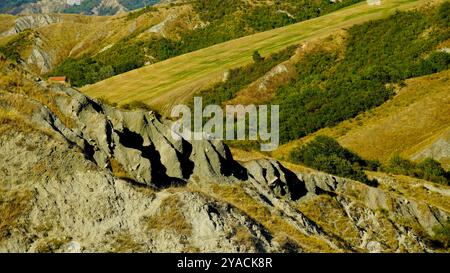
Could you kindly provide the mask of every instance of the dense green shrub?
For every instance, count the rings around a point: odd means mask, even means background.
[[[280,88],[277,93],[273,104],[280,104],[280,123],[281,141],[286,142],[306,135],[324,127],[331,126],[341,121],[349,118],[378,105],[389,99],[393,92],[381,82],[364,78],[351,74],[351,70],[335,71],[340,62],[337,54],[319,50],[308,55],[302,62],[297,65],[298,76],[295,80]]]
[[[100,8],[98,10],[98,15],[103,16],[108,15],[112,15],[117,13],[119,9],[118,7],[110,7],[100,6]]]
[[[446,172],[443,168],[439,162],[431,158],[426,158],[421,162],[417,164],[409,160],[403,158],[398,155],[394,155],[390,160],[385,170],[386,171],[396,174],[400,174],[414,177],[442,184],[450,185],[450,173]]]
[[[444,26],[450,27],[450,3],[449,1],[445,1],[439,8],[436,17],[440,24],[441,24]]]
[[[450,54],[449,54],[445,52],[432,52],[429,57],[419,62],[416,66],[412,68],[411,75],[412,76],[418,76],[435,73],[441,71],[445,70],[450,68]]]
[[[450,30],[443,27],[441,11],[442,7],[424,11],[399,12],[388,18],[369,22],[349,28],[345,48],[328,51],[320,48],[306,54],[296,67],[297,75],[294,79],[278,89],[275,98],[271,103],[280,105],[280,139],[282,143],[305,136],[322,128],[331,126],[380,105],[393,96],[394,92],[389,83],[401,83],[408,78],[429,74],[448,69],[450,54],[435,51],[436,45],[449,38]],[[255,54],[253,64],[230,71],[230,76],[226,82],[217,84],[210,88],[199,93],[207,104],[221,104],[235,97],[237,92],[263,75],[274,66],[270,58],[259,63],[259,57]],[[377,169],[376,163],[372,168]]]
[[[414,173],[410,171],[413,171],[415,167],[414,163],[397,155],[394,155],[390,160],[388,164],[388,167],[391,172],[400,174],[413,175]]]
[[[101,0],[83,0],[80,5],[78,5],[68,6],[65,10],[64,8],[64,13],[81,14],[79,13],[86,14],[92,14],[92,9],[97,6],[101,3]]]
[[[353,152],[343,147],[334,139],[326,136],[317,136],[316,138],[298,149],[293,150],[290,156],[292,161],[298,163],[332,174],[357,180],[370,185],[375,185],[376,182],[369,180],[363,169],[369,167],[369,163]]]
[[[195,11],[199,14],[201,19],[208,22],[220,20],[226,16],[232,14],[241,8],[245,8],[247,7],[243,1],[239,0],[229,0],[225,1],[221,0],[197,0],[192,3]]]
[[[63,75],[68,76],[70,83],[74,86],[81,86],[87,84],[96,82],[115,75],[113,67],[109,65],[105,67],[93,59],[87,56],[77,60],[70,58],[65,60],[58,68],[47,76],[58,76]]]
[[[140,67],[144,65],[145,61],[145,55],[138,43],[120,43],[115,45],[107,52],[103,52],[95,57],[96,62],[97,62],[104,66],[107,65],[112,66],[115,74],[120,74]]]
[[[12,11],[16,8],[24,4],[31,3],[35,3],[39,0],[4,0],[0,1],[0,13],[7,13]]]
[[[144,7],[149,7],[161,1],[159,0],[119,0],[119,3],[129,10],[133,10]]]
[[[87,84],[91,84],[116,75],[122,73],[138,68],[144,65],[145,59],[145,55],[138,44],[122,42],[113,46],[111,49],[106,52],[102,52],[94,57],[84,56],[78,59],[69,58],[62,62],[62,63],[47,76],[51,76],[62,75],[67,76],[73,86],[79,87]]]
[[[228,100],[234,98],[237,92],[249,84],[261,77],[269,71],[275,66],[289,59],[294,54],[297,47],[293,46],[264,58],[258,53],[259,57],[255,57],[255,53],[253,56],[257,61],[246,66],[230,70],[227,80],[224,82],[220,82],[209,88],[200,92],[195,96],[202,96],[204,105],[211,104],[221,105]]]
[[[12,61],[17,61],[21,59],[21,57],[20,52],[21,52],[25,51],[28,47],[32,46],[33,40],[35,33],[31,30],[25,30],[18,35],[10,41],[4,45],[0,47],[0,53],[1,53],[8,59]]]
[[[439,242],[446,248],[450,248],[450,219],[448,219],[447,222],[442,225],[435,226],[433,229],[434,234],[433,239]]]
[[[264,61],[264,59],[258,51],[256,51],[254,52],[252,57],[254,62],[256,63],[260,63],[260,62]]]
[[[317,50],[307,55],[297,66],[298,75],[295,80],[280,88],[277,93],[274,103],[280,105],[280,123],[281,141],[285,142],[302,137],[319,129],[333,125],[383,103],[393,95],[393,91],[385,84],[390,83],[401,83],[404,79],[429,74],[448,69],[450,64],[450,54],[443,52],[433,52],[439,43],[449,38],[450,34],[450,29],[444,27],[440,18],[444,15],[433,10],[423,11],[399,12],[388,18],[369,22],[351,27],[348,31],[348,35],[343,56],[337,51]]]
[[[360,2],[360,0],[347,0],[334,3],[330,1],[316,0],[286,0],[282,1],[275,1],[274,5],[257,6],[253,9],[249,9],[250,12],[245,13],[242,20],[244,21],[246,26],[256,31],[263,31],[280,27],[317,17],[347,6]]]
[[[152,6],[147,6],[143,8],[132,12],[129,12],[127,15],[127,20],[132,20],[137,18],[144,14],[145,14],[153,12],[158,11],[158,9]]]
[[[127,110],[141,109],[142,110],[153,111],[151,107],[145,103],[140,101],[132,101],[132,102],[121,105],[120,109],[121,108]]]
[[[263,31],[280,27],[295,23],[297,21],[292,17],[286,13],[277,10],[271,6],[262,6],[255,9],[249,14],[244,17],[244,19],[248,24],[251,28],[257,31]]]

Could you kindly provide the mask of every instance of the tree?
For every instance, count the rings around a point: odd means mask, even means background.
[[[252,58],[253,56],[253,61],[256,63],[260,63],[264,61],[264,59],[259,52],[260,51],[254,51],[253,55]]]
[[[394,155],[390,160],[388,166],[386,170],[393,173],[398,174],[406,175],[423,179],[437,183],[444,184],[449,184],[449,173],[444,170],[439,162],[431,158],[427,158],[419,163],[415,163],[407,159],[402,158],[398,155]]]
[[[317,136],[316,138],[302,147],[293,151],[291,154],[291,158],[294,162],[301,163],[307,166],[332,174],[357,180],[370,185],[374,185],[373,181],[369,180],[364,172],[363,167],[368,166],[367,162],[358,155],[343,147],[335,140],[327,136]]]
[[[408,160],[403,158],[399,155],[397,154],[392,157],[389,162],[388,166],[391,172],[397,173],[400,174],[410,175],[412,171],[414,168],[414,163]]]
[[[450,24],[449,16],[450,12],[450,2],[444,2],[440,7],[438,13],[438,17],[442,23],[446,24],[448,27]]]
[[[434,234],[433,238],[437,241],[441,243],[442,243],[445,248],[449,248],[450,246],[450,219],[448,219],[447,222],[442,225],[435,226],[433,229]]]
[[[431,158],[425,158],[421,163],[417,164],[417,168],[421,171],[422,175],[422,178],[431,181],[439,183],[446,184],[448,183],[447,179],[445,178],[446,174],[446,172],[442,167],[441,163]]]

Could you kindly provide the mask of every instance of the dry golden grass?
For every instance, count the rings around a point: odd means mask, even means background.
[[[241,162],[244,162],[266,158],[271,158],[271,155],[266,153],[262,153],[257,151],[247,151],[236,148],[230,148],[230,150],[232,154],[234,159]],[[301,172],[308,173],[316,172],[318,171],[307,167],[282,160],[279,160],[284,166],[293,171],[297,172]]]
[[[267,158],[268,156],[264,154],[257,151],[245,151],[240,149],[234,148],[230,148],[230,150],[232,154],[234,159],[240,161],[244,162],[254,160],[263,158]]]
[[[68,14],[60,14],[62,22],[43,27],[37,30],[41,39],[47,42],[44,49],[57,52],[57,62],[68,56],[77,57],[89,52],[94,54],[100,51],[108,45],[112,45],[133,33],[130,30],[138,32],[149,27],[157,22],[161,20],[158,16],[153,19],[146,18],[146,20],[137,19],[136,21],[127,21],[125,16],[88,16]]]
[[[382,173],[369,172],[369,177],[373,178],[373,177],[384,180],[393,179],[394,183],[387,184],[380,184],[379,188],[390,192],[408,197],[408,198],[429,204],[439,208],[450,213],[450,187],[444,185],[438,184],[423,180],[401,175],[390,175]]]
[[[345,121],[334,127],[322,129],[316,133],[282,146],[272,154],[276,158],[287,159],[291,150],[319,134],[327,135],[336,138],[344,146],[369,159],[377,159],[386,163],[395,153],[407,157],[423,149],[433,142],[442,134],[450,130],[450,99],[449,84],[450,70],[431,75],[407,80],[407,86],[401,89],[395,97],[378,107],[349,120]]]
[[[15,20],[15,17],[11,15],[4,14],[0,14],[0,33],[4,32],[12,28],[14,24]]]
[[[110,162],[111,172],[112,170],[113,175],[119,178],[126,179],[133,179],[123,167],[116,159],[112,158],[111,158],[109,162]]]
[[[446,71],[438,74],[414,79],[407,81],[408,86],[398,94],[394,100],[388,102],[381,107],[374,110],[372,116],[366,119],[362,118],[361,121],[364,125],[358,128],[354,128],[339,138],[340,143],[368,158],[375,158],[384,161],[390,158],[393,154],[398,153],[408,156],[424,147],[426,143],[432,142],[434,138],[443,132],[450,129],[450,94],[449,90],[450,82],[450,71]]]
[[[70,117],[62,113],[56,103],[56,99],[69,99],[68,95],[58,94],[52,92],[48,92],[40,87],[38,87],[36,83],[29,79],[27,77],[21,70],[12,68],[13,69],[5,69],[5,71],[0,74],[0,93],[6,91],[5,102],[19,113],[25,116],[31,116],[32,113],[38,109],[38,105],[31,103],[30,97],[33,99],[48,107],[60,120],[65,125],[69,128],[75,128],[75,121]],[[0,63],[0,69],[4,69],[9,64],[6,60]],[[25,94],[29,99],[20,96]]]
[[[30,208],[30,202],[32,198],[32,193],[27,190],[6,190],[0,187],[0,241],[8,236],[10,232],[21,224],[20,221],[21,216],[26,214]]]
[[[171,106],[184,102],[190,98],[197,91],[207,85],[220,80],[225,72],[229,69],[246,65],[252,61],[252,54],[254,50],[258,50],[264,55],[279,51],[288,46],[325,37],[344,28],[373,19],[386,17],[398,10],[413,8],[429,3],[431,1],[399,0],[385,0],[381,6],[370,6],[363,2],[327,15],[307,21],[277,29],[241,38],[187,54],[119,75],[98,83],[81,88],[86,94],[96,97],[105,97],[120,104],[135,100],[143,101],[163,113],[170,112]],[[433,2],[442,2],[438,0]]]
[[[352,245],[359,245],[361,242],[361,238],[358,230],[345,213],[340,204],[332,197],[328,195],[319,195],[304,201],[299,202],[298,207],[301,212],[307,217],[315,222],[319,225],[328,233],[336,235]]]
[[[326,242],[313,235],[307,235],[301,232],[285,220],[279,215],[271,211],[266,207],[256,201],[243,190],[242,185],[236,184],[225,184],[209,183],[207,189],[203,187],[199,187],[190,182],[189,186],[191,190],[214,198],[220,201],[228,203],[245,213],[257,222],[261,224],[275,236],[287,237],[291,239],[303,249],[313,252],[336,252]]]
[[[254,238],[250,232],[244,227],[242,226],[237,226],[234,232],[233,240],[236,242],[245,249],[253,249],[255,246],[255,242]]]
[[[174,232],[179,235],[186,236],[190,236],[192,233],[192,228],[191,224],[187,221],[182,211],[181,203],[177,195],[171,195],[163,200],[161,204],[157,213],[151,216],[146,220],[148,224],[147,226],[149,230],[157,230],[155,231],[169,230]]]
[[[47,238],[38,242],[35,247],[35,251],[38,253],[53,253],[61,249],[64,245],[70,241],[70,238],[68,237],[56,238],[58,237],[50,237],[52,238]]]
[[[38,132],[49,137],[54,137],[54,132],[37,127],[26,118],[20,113],[14,110],[8,110],[0,109],[0,134],[5,134],[17,131],[20,131],[27,134],[34,133]]]
[[[143,246],[134,240],[133,236],[130,233],[126,232],[122,232],[117,235],[114,239],[113,249],[112,252],[115,253],[132,253],[141,252],[143,248]]]

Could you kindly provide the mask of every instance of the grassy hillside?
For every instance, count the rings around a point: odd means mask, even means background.
[[[10,15],[2,14],[0,14],[0,33],[1,33],[8,30],[9,29],[14,25],[14,16]]]
[[[33,12],[38,13],[44,10],[50,13],[60,12],[61,13],[84,14],[90,15],[95,13],[99,15],[113,15],[120,11],[127,10],[132,10],[151,5],[157,4],[160,0],[119,0],[116,2],[110,2],[99,0],[81,0],[79,5],[68,5],[68,2],[63,0],[56,1],[26,0],[2,0],[0,3],[0,13],[6,13],[17,14],[23,12]]]
[[[296,147],[307,141],[316,135],[326,135],[336,138],[341,144],[366,158],[379,160],[385,163],[395,154],[399,154],[405,157],[409,157],[425,148],[450,129],[450,99],[449,86],[450,70],[436,74],[407,80],[405,87],[401,88],[393,99],[374,109],[342,123],[334,127],[326,128],[306,137],[280,147],[273,155],[278,158],[288,158],[288,154]],[[448,159],[441,162],[448,168]]]
[[[96,1],[86,1],[81,5],[68,8],[73,15],[63,14],[46,15],[46,19],[39,14],[17,17],[0,15],[0,48],[14,49],[15,45],[11,42],[23,31],[32,28],[34,38],[30,39],[28,47],[15,49],[13,54],[6,54],[25,60],[36,73],[49,76],[64,75],[70,79],[72,85],[78,87],[89,84],[147,65],[189,52],[248,35],[320,16],[363,0],[345,0],[335,3],[320,0],[308,1],[281,0],[275,3],[270,2],[235,0],[231,1],[211,0],[195,0],[193,1],[177,1],[143,8],[129,13],[106,17],[98,16],[83,16],[75,14],[93,6]],[[137,5],[143,5],[142,1],[123,1],[128,3],[127,9]],[[95,8],[96,12],[105,12]],[[105,10],[110,6],[102,6]]]
[[[296,65],[297,74],[292,81],[278,89],[275,97],[272,103],[280,105],[280,136],[282,142],[296,139],[307,135],[325,127],[331,126],[381,104],[392,96],[393,92],[392,84],[401,84],[404,79],[435,73],[450,68],[450,54],[438,51],[439,44],[450,38],[450,33],[444,11],[448,11],[449,1],[447,5],[420,11],[400,12],[386,19],[374,21],[352,27],[346,32],[345,42],[342,47],[330,50],[319,47],[308,54]]]
[[[198,21],[194,20],[189,21],[192,11],[187,5],[179,6],[169,6],[165,5],[154,9],[147,9],[145,14],[131,18],[127,14],[115,16],[86,16],[74,14],[54,14],[50,16],[57,22],[48,25],[40,26],[36,26],[31,29],[35,37],[31,42],[28,50],[15,50],[23,60],[27,60],[33,47],[47,55],[52,68],[68,58],[73,59],[82,59],[84,55],[95,56],[102,52],[111,51],[115,44],[119,44],[116,48],[121,47],[120,43],[133,38],[138,40],[143,36],[147,36],[151,34],[147,31],[153,26],[157,25],[164,21],[171,14],[176,15],[179,20],[190,22],[182,26],[171,24],[166,24],[165,29],[166,33],[170,33],[169,37],[174,33],[192,28]],[[16,20],[21,20],[26,21],[22,25],[33,21],[27,17],[19,17],[8,15],[0,15],[0,47],[11,47],[11,41],[20,35],[9,35],[8,32],[12,30]],[[41,69],[35,69],[35,72],[42,74]],[[36,63],[31,63],[32,68],[35,68]],[[155,37],[162,34],[154,33]],[[113,57],[113,53],[108,55]],[[134,11],[132,14],[139,13]],[[35,17],[40,15],[32,15]]]
[[[226,1],[218,0],[195,0],[186,3],[176,2],[168,6],[168,15],[159,23],[139,34],[128,37],[117,43],[100,54],[88,54],[80,58],[69,59],[54,70],[53,75],[66,75],[74,86],[79,87],[89,84],[150,64],[241,37],[321,16],[363,0],[344,0],[336,3],[319,0],[281,0],[274,3],[270,2],[235,0]],[[160,12],[161,8],[149,7],[127,14],[127,20],[132,20],[143,17],[148,17]],[[189,9],[189,13],[185,16],[181,16],[175,12],[177,8]],[[89,76],[95,73],[96,77]],[[79,73],[80,69],[84,73]]]
[[[324,37],[344,28],[360,23],[374,19],[387,17],[397,10],[413,8],[430,3],[430,1],[399,0],[383,1],[382,6],[369,6],[364,2],[311,20],[234,40],[173,58],[159,63],[122,74],[90,86],[81,89],[88,94],[95,97],[104,97],[111,101],[119,103],[125,103],[135,100],[142,101],[162,111],[170,109],[172,105],[187,101],[197,91],[221,79],[224,73],[231,68],[243,66],[252,62],[252,54],[255,50],[259,50],[263,56],[276,52],[291,45]]]
[[[296,56],[290,60],[292,70],[281,85],[265,93],[275,93],[274,97],[266,96],[264,103],[280,104],[280,137],[282,142],[306,136],[322,128],[333,126],[340,122],[379,105],[395,94],[395,86],[403,86],[404,80],[415,76],[431,74],[448,69],[450,65],[450,55],[443,52],[448,46],[449,32],[446,26],[445,11],[449,5],[448,4],[418,11],[400,12],[388,18],[354,26],[343,32],[313,43],[305,44],[298,48]],[[218,104],[244,101],[252,103],[261,102],[261,96],[256,92],[240,97],[239,90],[248,90],[246,86],[256,78],[266,78],[265,73],[285,58],[280,59],[274,64],[272,60],[280,53],[242,68],[231,70],[227,80],[199,93],[207,103],[214,103]],[[445,156],[446,151],[436,151],[446,142],[442,140],[440,146],[435,145],[422,157],[431,156],[438,158]],[[420,137],[420,130],[423,129],[425,134],[429,133],[425,127],[420,129],[412,133]],[[239,143],[240,147],[251,148],[251,143]],[[371,139],[370,134],[366,134],[364,139]]]

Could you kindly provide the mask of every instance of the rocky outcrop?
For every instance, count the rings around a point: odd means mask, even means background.
[[[26,56],[21,56],[24,58],[24,62],[34,71],[40,74],[48,73],[53,67],[55,54],[54,53],[44,49],[46,41],[42,40],[38,32],[33,32],[32,37],[30,40],[29,53],[27,49]],[[41,14],[37,14],[35,15],[23,16],[16,19],[15,24],[11,29],[0,34],[0,37],[5,36],[15,35],[27,30],[33,30],[60,22],[61,18],[57,15]]]
[[[161,22],[153,26],[146,31],[150,33],[155,33],[161,35],[162,37],[166,37],[165,30],[168,24],[169,24],[174,21],[178,18],[178,15],[174,13],[170,14]]]
[[[14,27],[4,33],[0,34],[0,36],[7,36],[14,35],[29,29],[35,29],[57,23],[61,21],[60,17],[56,15],[42,14],[35,14],[33,15],[23,16],[18,18],[15,22]]]
[[[43,45],[44,44],[41,38],[37,36],[34,40],[34,43],[31,50],[31,54],[28,57],[26,61],[27,64],[32,67],[35,67],[37,71],[41,74],[44,74],[50,71],[53,67],[53,54],[44,50]]]
[[[85,96],[75,90],[59,86],[50,88],[40,88],[37,97],[13,93],[0,93],[0,108],[7,113],[18,110],[30,121],[29,125],[11,127],[0,135],[0,172],[4,177],[0,185],[1,202],[0,217],[11,214],[16,207],[14,202],[24,202],[24,208],[5,224],[3,217],[0,229],[0,251],[39,252],[55,251],[60,252],[163,252],[186,251],[219,252],[255,252],[284,251],[274,242],[268,230],[238,209],[200,193],[189,191],[183,187],[191,177],[213,179],[222,183],[232,182],[245,175],[245,169],[233,160],[227,147],[220,142],[210,141],[189,142],[182,139],[172,140],[169,125],[157,118],[154,113],[142,111],[123,111],[104,105]],[[40,95],[48,96],[47,104],[42,103]],[[161,189],[175,186],[181,189],[174,191]],[[120,171],[112,169],[113,162],[121,167]],[[20,101],[21,107],[16,106],[15,101]]]
[[[305,183],[310,193],[332,196],[337,202],[340,208],[351,221],[361,237],[360,246],[371,252],[394,252],[407,250],[415,252],[432,251],[432,249],[424,242],[433,236],[433,228],[444,224],[450,215],[448,210],[428,203],[427,200],[419,200],[415,198],[401,195],[397,191],[391,192],[381,188],[372,187],[350,180],[319,173],[310,174],[300,173],[297,177]],[[398,182],[392,177],[389,182],[385,181],[385,176],[376,178],[379,182],[390,187]]]
[[[165,187],[180,183],[186,183],[193,174],[199,177],[219,177],[225,180],[246,176],[245,170],[232,160],[231,153],[223,143],[218,141],[188,141],[182,138],[176,139],[172,138],[171,124],[157,119],[154,113],[139,110],[133,111],[122,111],[106,105],[101,104],[85,96],[73,89],[55,86],[52,90],[57,98],[55,102],[62,114],[75,121],[71,129],[65,126],[48,110],[44,106],[34,117],[37,123],[45,125],[48,129],[55,128],[69,142],[75,144],[99,166],[106,169],[111,168],[112,161],[117,162],[135,182],[154,187]],[[194,164],[194,162],[202,162],[202,164]]]
[[[417,180],[413,185],[423,190],[410,194],[397,186],[402,182],[396,177],[374,175],[380,184],[376,187],[314,171],[292,171],[274,159],[260,159],[242,163],[234,160],[228,147],[221,141],[210,140],[194,141],[172,136],[171,122],[160,118],[154,112],[139,110],[125,111],[106,105],[71,88],[34,81],[34,77],[12,65],[1,67],[6,77],[11,69],[16,69],[23,80],[21,84],[0,86],[0,196],[0,251],[41,252],[283,252],[337,251],[364,252],[424,252],[443,251],[430,243],[436,226],[443,225],[449,217],[448,188]]]
[[[254,199],[264,196],[264,200],[269,201],[273,208],[284,214],[286,218],[291,219],[298,228],[307,234],[319,236],[333,247],[355,250],[360,249],[370,252],[395,252],[402,251],[423,252],[434,251],[424,242],[433,236],[433,228],[444,224],[450,215],[448,210],[429,204],[424,200],[418,200],[403,196],[347,179],[341,178],[318,172],[311,173],[301,172],[294,173],[282,166],[279,162],[268,159],[247,162],[245,165],[251,175],[256,181],[254,192]],[[355,230],[359,237],[357,242],[347,239],[340,234],[338,239],[334,235],[339,234],[339,230],[323,229],[320,218],[321,208],[313,208],[314,214],[298,209],[292,202],[300,203],[300,209],[304,206],[316,205],[316,200],[322,200],[323,196],[327,197],[326,202],[335,204],[335,210],[342,214],[348,222],[343,228]],[[387,183],[380,178],[380,183]],[[439,193],[445,195],[446,191]],[[324,207],[324,203],[318,203]],[[395,180],[390,182],[396,184]]]
[[[40,0],[30,3],[22,4],[19,6],[12,8],[8,13],[15,14],[29,15],[32,14],[41,14],[60,13],[65,12],[66,9],[71,6],[78,6],[85,0]],[[97,3],[89,10],[80,10],[80,14],[81,13],[100,15],[113,15],[128,10],[117,0],[101,0],[97,5]],[[100,14],[102,9],[108,11],[107,14]]]
[[[70,7],[79,6],[86,0],[36,0],[34,1],[28,1],[31,3],[9,3],[8,6],[3,7],[7,13],[14,14],[21,14],[25,15],[34,14],[46,14],[67,12],[66,9]],[[99,15],[113,15],[128,11],[127,4],[120,0],[100,0],[102,1],[95,2],[94,5],[88,5],[89,9],[85,8],[79,10],[79,13]],[[175,1],[173,0],[158,1],[167,4]],[[140,7],[144,7],[146,3],[136,3],[141,4]]]
[[[74,150],[69,149],[54,139],[38,134],[1,134],[0,139],[0,146],[2,165],[1,174],[7,179],[2,181],[2,199],[13,203],[18,193],[27,204],[16,223],[0,227],[0,252],[172,252],[191,251],[214,252],[234,252],[245,251],[254,252],[283,251],[272,244],[267,230],[242,212],[226,204],[196,193],[185,191],[175,192],[154,192],[147,188],[138,186],[100,170],[91,162]],[[243,236],[249,240],[246,244],[239,240]],[[16,168],[9,168],[6,174],[4,168],[12,165]],[[23,147],[18,147],[17,141],[23,142]],[[6,186],[10,187],[6,194],[3,190]],[[2,204],[2,214],[6,207]],[[169,208],[174,203],[177,207]],[[183,229],[177,230],[180,225]],[[13,148],[15,155],[11,153]]]
[[[119,0],[102,0],[99,5],[98,7],[94,7],[92,11],[93,14],[97,15],[106,15],[102,14],[101,10],[109,10],[108,14],[106,14],[107,15],[112,15],[126,12],[127,10],[120,2]]]
[[[289,72],[289,71],[285,64],[280,64],[274,67],[274,68],[261,78],[257,84],[257,87],[258,91],[265,91],[267,90],[267,86],[274,77],[281,74],[285,73],[285,74]]]
[[[295,201],[306,195],[307,191],[305,183],[299,180],[297,176],[291,171],[287,169],[277,161],[273,160],[262,159],[249,162],[244,165],[255,180],[261,182],[265,185],[279,198],[285,197],[287,199]]]
[[[422,160],[426,158],[433,158],[443,163],[444,167],[450,167],[450,128],[446,130],[429,144],[423,148],[419,151],[412,155],[411,159],[417,161]]]

